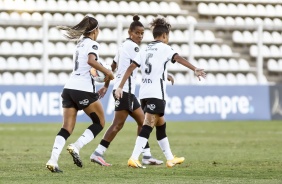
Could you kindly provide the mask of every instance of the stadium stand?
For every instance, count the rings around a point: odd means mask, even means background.
[[[249,85],[282,82],[282,36],[281,32],[282,22],[282,3],[278,0],[196,0],[155,1],[143,0],[134,1],[126,0],[116,1],[100,0],[96,1],[84,0],[0,0],[0,84],[18,84],[39,85],[43,84],[43,66],[48,67],[48,85],[63,85],[72,69],[72,51],[76,44],[66,40],[55,26],[63,24],[72,25],[82,19],[85,14],[92,14],[99,20],[101,29],[99,37],[101,48],[101,60],[110,64],[116,52],[118,44],[127,37],[127,24],[132,21],[132,14],[139,14],[146,28],[153,18],[158,15],[166,16],[173,26],[170,36],[170,43],[175,50],[198,66],[205,69],[208,73],[206,81],[200,83],[191,78],[191,73],[187,73],[184,67],[172,64],[168,65],[168,70],[175,76],[176,84],[183,85],[187,84],[206,85]],[[263,65],[263,81],[258,81],[257,74],[257,62],[259,53],[262,53]],[[142,47],[153,38],[149,29],[146,29]],[[48,22],[48,31],[44,32],[44,20]],[[257,25],[262,25],[263,29],[261,38]],[[117,22],[123,23],[123,29],[120,33]],[[258,41],[262,40],[262,51],[259,51]],[[44,62],[47,54],[47,65]],[[43,40],[47,41],[46,46]],[[193,28],[191,33],[191,24]]]

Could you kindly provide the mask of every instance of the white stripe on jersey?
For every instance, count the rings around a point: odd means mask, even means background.
[[[128,38],[121,44],[115,57],[114,60],[117,63],[118,67],[116,74],[115,83],[113,89],[117,89],[127,69],[130,65],[133,59],[136,57],[137,53],[139,53],[139,46],[132,40]],[[129,89],[131,94],[135,94],[136,78],[137,69],[135,69],[130,77],[126,82],[124,85],[123,90],[124,91],[128,93],[129,93]]]
[[[173,59],[173,57],[176,53],[170,46],[159,41],[154,41],[149,43],[146,48],[142,49],[140,53],[136,57],[134,60],[137,65],[141,66],[142,78],[139,94],[139,99],[150,98],[154,98],[161,99],[165,100],[167,73],[167,69],[166,64]]]
[[[95,41],[87,37],[86,37],[79,41],[79,42],[76,46],[76,50],[74,54],[73,55],[73,61],[74,67],[70,77],[68,81],[65,85],[64,88],[77,90],[89,92],[95,92],[94,80],[92,80],[90,73],[91,66],[87,63],[89,54],[95,54],[98,61],[99,59],[99,44]]]

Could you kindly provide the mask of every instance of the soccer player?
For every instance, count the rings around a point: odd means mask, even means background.
[[[135,95],[136,77],[137,70],[134,70],[131,75],[126,82],[124,89],[124,98],[119,100],[115,98],[115,113],[114,118],[112,123],[106,132],[103,138],[98,146],[91,156],[90,155],[90,160],[99,164],[102,166],[110,166],[111,164],[107,163],[103,157],[105,152],[117,134],[122,128],[129,114],[137,123],[137,134],[141,130],[144,118],[144,113],[140,106],[140,105]],[[121,44],[112,64],[112,72],[117,68],[116,76],[116,80],[113,89],[113,97],[115,90],[118,86],[126,70],[139,51],[139,46],[143,38],[144,30],[144,25],[138,20],[140,19],[138,15],[133,16],[133,21],[130,25],[128,32],[130,36]],[[150,151],[149,143],[147,143],[143,152],[143,164],[159,165],[163,163],[163,161],[153,158]],[[88,134],[84,133],[76,142],[69,145],[68,149],[71,153],[76,152],[78,156],[80,149],[85,145],[86,141]],[[81,163],[76,163],[77,165],[81,165]],[[174,80],[171,77],[170,80]]]
[[[63,124],[55,139],[50,159],[46,164],[46,167],[52,172],[62,172],[58,166],[58,159],[67,139],[74,129],[78,110],[82,110],[89,116],[93,123],[88,128],[86,132],[89,134],[89,142],[102,131],[105,123],[105,119],[102,104],[99,99],[99,95],[106,93],[107,88],[110,80],[115,79],[112,71],[105,68],[98,62],[99,58],[99,44],[95,41],[99,33],[99,28],[98,21],[94,18],[86,15],[81,22],[72,27],[58,26],[59,29],[66,31],[65,36],[71,40],[77,40],[81,38],[77,44],[73,57],[74,67],[69,80],[65,85],[62,93],[63,117]],[[96,93],[94,81],[91,77],[90,72],[91,67],[92,67],[106,74],[105,81],[105,85]],[[75,154],[73,159],[76,159]]]
[[[154,127],[156,127],[156,136],[158,143],[164,154],[167,160],[166,165],[168,167],[172,167],[183,162],[185,157],[176,157],[172,154],[166,132],[166,123],[164,118],[166,99],[165,92],[166,94],[166,87],[167,63],[171,61],[173,63],[177,62],[186,67],[194,71],[196,76],[200,79],[200,77],[205,78],[205,73],[203,69],[198,69],[185,59],[178,55],[168,44],[171,26],[164,18],[158,17],[152,21],[151,25],[153,32],[154,41],[148,44],[146,48],[137,55],[134,60],[125,73],[121,82],[115,93],[116,98],[121,100],[125,97],[123,94],[123,88],[126,81],[130,75],[137,67],[141,67],[142,77],[142,82],[140,88],[139,95],[141,103],[141,106],[145,113],[145,117],[142,128],[137,138],[133,152],[128,162],[128,166],[136,168],[144,168],[142,164],[139,161],[139,156],[143,150]]]

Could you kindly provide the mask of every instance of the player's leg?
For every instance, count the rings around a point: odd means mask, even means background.
[[[139,160],[139,157],[140,155],[143,151],[143,149],[147,143],[150,135],[155,125],[158,120],[159,116],[158,114],[151,114],[147,112],[146,111],[144,122],[141,130],[136,140],[135,144],[134,149],[130,158],[128,161],[128,166],[136,168],[145,168],[140,164]]]
[[[159,165],[163,163],[163,161],[157,159],[152,156],[149,144],[149,142],[148,141],[144,149],[143,150],[142,155],[143,153],[142,163],[146,165]],[[138,126],[137,129],[137,134],[138,136],[140,132],[144,121],[145,116],[143,111],[140,106],[139,107],[133,111],[130,115],[136,122]],[[136,98],[136,102],[134,102],[140,104],[139,103]]]
[[[68,152],[70,153],[73,158],[74,164],[75,164],[79,167],[82,167],[82,162],[80,158],[79,153],[80,149],[94,139],[102,130],[104,126],[105,122],[104,112],[103,109],[102,104],[99,100],[99,96],[97,93],[93,93],[83,92],[83,94],[76,94],[74,93],[72,97],[77,103],[80,109],[84,109],[82,110],[88,115],[91,120],[92,123],[77,140],[75,143],[70,144],[67,148]],[[84,99],[88,99],[90,103],[83,105],[82,106],[80,102]]]
[[[108,166],[112,164],[107,163],[103,157],[104,154],[108,148],[110,144],[117,134],[122,128],[128,115],[128,111],[124,110],[119,110],[121,111],[115,111],[114,118],[112,123],[105,133],[103,138],[100,143],[91,156],[91,161],[97,163],[102,166]]]
[[[172,153],[170,147],[169,141],[166,134],[166,123],[164,117],[165,116],[163,116],[159,118],[159,120],[156,125],[156,137],[158,141],[158,143],[165,156],[167,160],[166,166],[168,167],[172,167],[176,165],[176,164],[180,164],[184,161],[184,157],[175,157]]]
[[[75,125],[77,113],[77,109],[75,108],[63,108],[63,125],[62,127],[55,138],[55,139],[52,151],[51,156],[49,160],[46,164],[46,167],[52,172],[63,172],[59,169],[58,164],[58,159],[65,144],[68,137],[69,137],[73,130]]]
[[[123,93],[123,98],[119,99],[115,98],[114,94],[115,90],[113,92],[113,96],[115,100],[115,111],[114,118],[112,123],[106,132],[103,138],[98,146],[92,155],[92,160],[97,163],[103,166],[107,166],[111,164],[107,163],[103,157],[103,155],[108,148],[111,142],[122,128],[127,118],[131,107],[131,103],[129,101],[129,94],[126,92]]]
[[[79,156],[79,153],[80,149],[93,140],[102,130],[105,124],[105,119],[102,104],[99,100],[98,100],[88,106],[87,108],[83,109],[85,113],[89,116],[92,122],[92,123],[77,140],[75,143],[69,145],[67,149],[72,156],[75,164],[80,167],[82,167],[82,162]]]

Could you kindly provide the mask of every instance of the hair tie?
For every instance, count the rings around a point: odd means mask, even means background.
[[[98,27],[98,23],[96,26],[96,27],[86,33],[89,33],[96,29]]]

